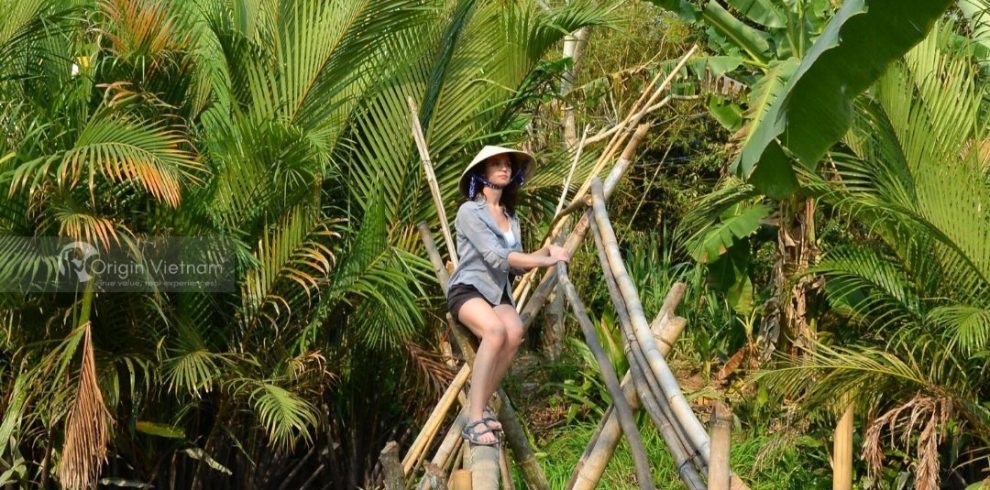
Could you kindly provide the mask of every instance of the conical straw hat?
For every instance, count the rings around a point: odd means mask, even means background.
[[[523,175],[524,179],[528,179],[535,168],[536,162],[535,158],[529,153],[519,150],[503,147],[491,145],[485,145],[465,168],[460,178],[459,184],[459,188],[462,195],[468,198],[469,174],[472,169],[481,164],[489,158],[501,154],[509,154],[512,159],[514,168],[523,167]]]

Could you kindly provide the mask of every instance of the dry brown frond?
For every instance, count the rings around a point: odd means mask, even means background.
[[[67,420],[63,452],[58,471],[61,486],[66,489],[82,489],[94,487],[102,464],[106,460],[106,451],[109,438],[109,429],[110,415],[107,409],[98,384],[91,335],[91,325],[88,321],[84,326],[83,352],[79,378],[79,386],[76,400]]]
[[[424,348],[413,342],[405,342],[404,346],[408,354],[421,385],[426,387],[434,394],[438,395],[443,392],[453,379],[454,374],[447,365],[445,357],[441,354],[432,350]]]
[[[897,446],[898,435],[905,454],[911,454],[910,447],[912,438],[917,432],[917,440],[915,450],[915,467],[916,487],[920,490],[934,490],[939,488],[939,463],[938,446],[945,434],[945,428],[951,414],[951,401],[947,398],[939,398],[919,394],[907,402],[886,412],[872,421],[868,426],[863,446],[863,456],[866,461],[870,477],[874,478],[883,469],[884,449],[881,440],[884,430],[889,433],[891,446]]]

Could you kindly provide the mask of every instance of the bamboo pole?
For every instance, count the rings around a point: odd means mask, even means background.
[[[588,490],[596,488],[604,472],[606,467],[621,439],[622,431],[614,411],[614,407],[609,406],[597,430],[590,440],[569,481],[567,488],[575,490]],[[660,410],[658,406],[647,410],[661,433],[673,456],[680,476],[690,490],[701,490],[705,488],[700,476],[691,462],[692,449],[688,450],[674,433],[674,429],[666,416],[659,422],[654,415],[654,410]],[[642,400],[638,395],[632,373],[627,372],[622,382],[624,394],[632,409],[638,408]],[[685,323],[681,317],[675,317],[667,324],[668,330],[680,330]],[[676,339],[663,334],[671,343]]]
[[[456,470],[451,477],[450,490],[472,490],[472,478],[470,470]]]
[[[543,306],[550,292],[556,283],[556,276],[552,267],[547,269],[540,283],[530,298],[520,310],[520,316],[524,329],[528,329],[536,315]],[[649,125],[644,124],[639,126],[623,152],[620,158],[613,167],[606,180],[604,186],[606,196],[610,196],[616,187],[618,182],[630,165],[637,146],[649,129]],[[579,220],[565,242],[564,246],[572,255],[587,233],[591,214],[589,209]]]
[[[833,447],[833,490],[850,490],[852,486],[853,433],[854,413],[853,405],[849,403],[843,413],[836,426]]]
[[[614,278],[609,269],[603,241],[594,218],[590,225],[607,288],[620,321],[626,342],[625,349],[630,361],[630,370],[623,381],[624,390],[631,407],[635,409],[641,403],[660,432],[672,455],[682,481],[690,490],[704,490],[704,485],[698,472],[692,464],[693,449],[672,423],[668,407],[663,406],[663,397],[655,395],[659,390],[632,332],[628,313]],[[589,490],[596,487],[621,437],[621,429],[615,417],[613,407],[609,407],[604,419],[574,471],[568,488],[575,490]],[[669,336],[660,351],[666,356],[686,322],[681,318],[671,316],[686,289],[682,283],[676,283],[670,290],[657,318],[662,320],[651,325],[651,333],[657,337]]]
[[[557,265],[558,281],[563,288],[584,333],[587,345],[593,353],[599,365],[600,371],[610,394],[615,411],[618,416],[620,424],[627,438],[633,456],[639,487],[645,490],[652,490],[654,487],[650,468],[638,429],[631,409],[620,386],[619,381],[610,360],[604,351],[597,337],[594,326],[588,317],[584,306],[568,276],[567,269],[567,264],[562,262]]]
[[[732,415],[727,406],[721,402],[715,402],[713,409],[711,436],[711,454],[708,478],[708,490],[730,490],[730,465],[729,463]]]
[[[438,490],[445,490],[446,477],[444,471],[439,467],[431,463],[424,463],[425,474],[422,480],[422,484],[424,488]]]
[[[505,448],[500,446],[499,451],[499,467],[501,478],[503,485],[506,489],[511,489],[515,488],[511,475]]]
[[[462,442],[461,432],[467,419],[467,405],[464,404],[461,410],[449,428],[440,445],[430,462],[423,466],[433,465],[442,469],[446,470],[456,458]],[[418,487],[421,490],[427,490],[429,482],[425,477],[420,483]]]
[[[441,288],[444,293],[448,290],[449,274],[438,250],[437,249],[430,230],[428,226],[424,221],[417,224],[417,228],[421,236],[424,246],[427,250],[428,255]]]
[[[596,178],[592,181],[593,209],[606,246],[607,253],[612,271],[627,306],[636,337],[663,392],[679,425],[684,429],[692,443],[707,464],[710,456],[709,439],[707,433],[691,409],[674,376],[659,350],[649,330],[635,286],[625,270],[616,240],[605,207],[605,197],[601,181]]]
[[[459,371],[431,413],[417,437],[408,451],[402,462],[403,473],[407,476],[424,453],[436,434],[447,413],[469,378],[471,368],[468,367]]]
[[[499,490],[499,450],[498,446],[488,446],[482,445],[466,444],[470,449],[470,461],[466,466],[470,468],[471,476],[471,488],[475,490]]]
[[[606,194],[610,196],[617,183],[628,167],[639,143],[650,126],[646,124],[640,124],[632,133],[632,137],[615,163],[606,179]],[[563,223],[562,218],[575,211],[588,206],[586,201],[575,196],[569,206],[555,216],[551,223],[548,234],[543,241],[544,245],[552,243],[561,231]],[[524,275],[522,279],[513,292],[517,305],[521,307],[525,306],[520,299],[529,291],[531,283],[537,271],[534,269]],[[549,292],[537,290],[533,298],[539,301],[534,310],[538,311],[543,305]],[[599,158],[598,162],[608,161],[615,152],[610,150],[603,153]],[[546,282],[548,277],[553,277],[552,281],[555,285],[555,275],[548,270],[544,275],[540,284],[541,288]],[[573,236],[581,227],[580,222],[568,237]],[[580,234],[577,241],[579,243],[584,234]],[[629,131],[622,131],[624,137]],[[593,174],[597,174],[600,170],[596,170]],[[595,168],[600,167],[597,162]],[[581,217],[582,222],[586,218]],[[537,294],[543,294],[539,298]]]
[[[574,174],[585,144],[585,140],[587,136],[588,127],[585,126],[580,142],[578,146],[568,174],[562,186],[561,196],[560,196],[554,215],[555,216],[560,213],[561,210],[566,199],[567,191]]]
[[[615,126],[625,128],[629,128],[637,126],[642,118],[665,90],[669,87],[675,77],[686,64],[689,59],[696,51],[699,46],[693,45],[679,60],[675,66],[656,90],[651,91],[659,78],[660,72],[655,76],[648,87],[644,90],[639,99],[634,103],[630,112],[623,121]],[[621,143],[627,131],[617,131],[608,144],[605,151],[589,175],[596,176],[602,169],[607,158],[611,158],[611,156]],[[575,193],[572,199],[572,205],[580,200],[587,192],[592,181],[589,177]],[[564,216],[576,210],[569,206],[555,217],[549,228],[554,229],[554,225]]]
[[[411,123],[413,136],[422,162],[433,200],[435,205],[450,258],[456,268],[458,260],[444,207],[425,139],[418,115],[419,111],[412,97],[408,95],[407,100],[411,114]]]
[[[618,316],[624,337],[627,357],[631,359],[630,365],[631,387],[653,422],[660,432],[672,455],[681,478],[690,489],[704,489],[699,473],[691,463],[695,452],[678,425],[672,423],[673,417],[658,385],[635,338],[626,306],[610,269],[605,251],[604,243],[595,219],[589,221],[599,260],[608,291]],[[656,337],[668,327],[675,339],[683,329],[685,322],[682,318],[676,318],[672,316],[679,302],[683,298],[685,287],[683,283],[675,283],[671,288],[657,316],[661,321],[651,324],[651,333]],[[587,480],[597,482],[604,470],[605,459],[598,467],[591,464],[583,476]],[[608,450],[602,454],[610,458],[615,446],[603,446]],[[661,351],[665,356],[672,347],[672,340]],[[704,470],[703,462],[695,461],[699,469]],[[606,438],[603,442],[609,442]]]
[[[393,441],[389,441],[379,455],[383,471],[383,482],[386,490],[403,490],[405,485],[403,472],[398,457],[398,445]]]
[[[645,407],[648,411],[671,449],[685,482],[690,486],[692,481],[701,479],[685,462],[695,453],[680,425],[673,423],[675,419],[667,402],[658,381],[651,370],[640,345],[636,339],[629,313],[609,263],[604,240],[595,218],[589,221],[601,267],[612,302],[620,319],[620,325],[626,341],[625,348],[628,357],[633,359],[632,367],[634,384]],[[662,328],[672,316],[687,289],[683,283],[675,283],[671,288],[657,316],[660,320],[658,325],[650,325],[651,334]],[[703,461],[697,461],[698,467],[704,473],[706,466]],[[666,355],[672,346],[665,350],[661,348],[661,354]],[[663,432],[669,428],[671,432]]]

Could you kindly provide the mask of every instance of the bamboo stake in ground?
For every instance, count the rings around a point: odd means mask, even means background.
[[[708,485],[708,490],[730,490],[730,445],[732,421],[732,415],[727,406],[721,402],[715,402],[714,407],[711,433],[711,454],[709,466]]]
[[[837,423],[833,445],[833,490],[850,490],[852,486],[853,433],[853,427],[854,417],[853,406],[850,402]],[[848,400],[848,396],[844,398]]]
[[[629,443],[636,469],[638,483],[641,489],[652,490],[654,487],[649,465],[632,411],[620,386],[619,381],[610,360],[598,340],[594,326],[587,316],[585,308],[573,285],[568,278],[566,263],[559,263],[556,270],[558,280],[574,310],[576,316],[585,336],[587,345],[594,355],[599,365],[599,369],[607,387],[624,433]]]
[[[595,177],[592,182],[593,210],[606,246],[610,267],[625,301],[636,336],[678,423],[685,430],[693,445],[708,464],[710,452],[708,434],[692,411],[673,374],[659,350],[650,332],[635,286],[626,271],[605,207],[605,196],[601,181]]]

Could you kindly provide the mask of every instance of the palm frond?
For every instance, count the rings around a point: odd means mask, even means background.
[[[95,201],[94,189],[97,174],[110,183],[130,183],[147,191],[155,198],[174,206],[179,204],[183,185],[200,182],[202,167],[186,149],[189,141],[181,131],[156,123],[145,122],[131,116],[119,114],[107,110],[96,114],[80,133],[72,148],[36,158],[15,166],[10,170],[11,194],[20,191],[35,192],[45,183],[52,182],[59,186],[72,187],[83,184],[90,190],[91,200]]]
[[[309,445],[312,441],[311,431],[318,425],[319,419],[317,409],[308,402],[285,388],[269,382],[250,380],[241,380],[242,387],[238,390],[243,391],[250,390],[247,397],[261,424],[267,432],[270,445],[278,450],[287,451],[294,447],[297,441],[301,439]]]
[[[337,259],[328,242],[337,235],[329,227],[329,220],[319,217],[311,207],[301,206],[296,208],[276,225],[267,226],[254,254],[257,265],[248,270],[241,284],[241,296],[242,304],[238,312],[238,321],[247,329],[244,335],[250,336],[256,322],[264,320],[276,328],[293,314],[292,308],[300,308],[310,303],[312,297],[326,281]]]

